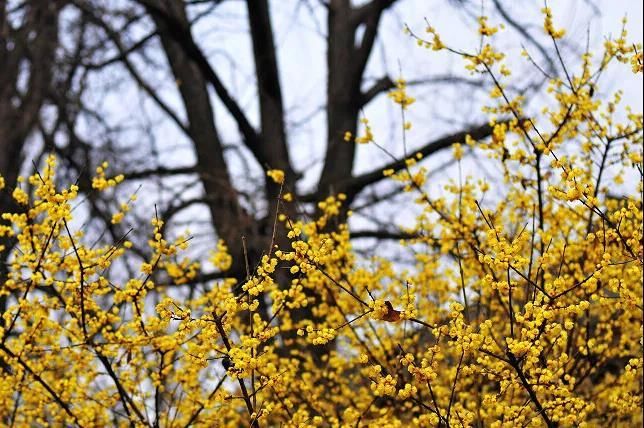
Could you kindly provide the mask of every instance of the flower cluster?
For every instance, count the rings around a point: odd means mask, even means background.
[[[489,137],[479,141],[469,136],[453,145],[453,157],[461,173],[458,180],[445,180],[440,192],[429,192],[421,153],[391,164],[383,173],[410,198],[416,220],[397,235],[402,262],[355,249],[346,220],[350,217],[347,194],[332,195],[311,206],[317,218],[296,217],[292,194],[283,194],[276,214],[275,235],[262,254],[250,254],[246,273],[232,272],[234,242],[217,241],[207,261],[217,270],[205,281],[202,263],[187,256],[188,233],[173,239],[166,234],[163,220],[154,216],[149,240],[136,250],[140,261],[127,257],[133,245],[125,236],[102,246],[86,236],[74,217],[80,189],[56,181],[56,158],[48,157],[38,172],[11,189],[0,189],[13,197],[18,210],[1,214],[0,238],[12,244],[1,282],[0,367],[0,409],[15,409],[0,418],[16,426],[282,426],[289,427],[356,426],[640,426],[642,422],[643,361],[642,316],[643,237],[642,114],[624,106],[619,92],[608,98],[593,96],[596,75],[615,61],[631,64],[641,74],[641,50],[622,37],[608,42],[597,66],[584,54],[565,82],[555,77],[547,86],[545,107],[533,114],[521,94],[512,94],[499,80],[510,77],[493,42],[497,29],[481,17],[479,35],[487,41],[474,53],[459,52],[443,42],[434,28],[428,28],[432,41],[419,40],[421,45],[463,56],[467,69],[489,77],[494,87],[486,110],[491,116]],[[485,156],[501,172],[495,187],[476,174],[463,175],[461,166],[472,152]],[[97,168],[92,187],[103,192],[119,184],[123,176],[107,178],[105,163]],[[389,97],[403,111],[413,102],[402,79]],[[552,14],[546,9],[545,29],[556,44],[565,32],[554,29]],[[364,134],[353,141],[373,144],[375,137],[365,118]],[[110,219],[116,225],[127,218],[130,199]],[[284,171],[270,169],[266,175],[279,185],[285,181]]]

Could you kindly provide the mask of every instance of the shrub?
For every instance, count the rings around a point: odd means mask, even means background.
[[[425,189],[427,172],[415,154],[403,160],[408,167],[400,173],[383,172],[413,196],[418,213],[415,225],[402,233],[401,245],[414,253],[415,266],[406,269],[382,256],[364,260],[352,248],[347,224],[335,225],[344,197],[340,194],[318,203],[319,217],[312,221],[287,217],[287,209],[275,219],[287,228],[289,246],[273,244],[243,282],[224,276],[232,261],[222,240],[209,259],[223,274],[206,288],[183,294],[174,286],[193,283],[200,265],[181,256],[189,237],[170,242],[164,235],[162,221],[153,217],[149,259],[130,275],[122,262],[131,245],[127,236],[109,246],[95,246],[73,219],[79,188],[56,183],[54,156],[27,181],[32,190],[12,189],[19,211],[2,215],[1,235],[14,241],[8,277],[0,289],[6,308],[0,333],[0,406],[3,423],[16,425],[145,426],[412,426],[638,426],[642,424],[642,115],[620,107],[620,91],[607,102],[595,97],[597,76],[616,59],[642,74],[642,49],[627,42],[625,33],[609,42],[597,64],[586,52],[577,71],[564,68],[565,79],[551,79],[544,108],[537,116],[526,113],[522,96],[512,96],[504,85],[512,78],[503,56],[490,41],[497,30],[481,17],[479,30],[483,43],[475,54],[451,49],[430,26],[428,41],[410,32],[420,45],[462,56],[469,71],[489,76],[495,83],[489,108],[494,134],[490,141],[465,140],[453,146],[459,166],[468,145],[503,170],[502,185],[491,185],[473,175],[446,184],[442,195],[429,195]],[[99,167],[92,186],[98,191],[108,191],[122,179],[107,176],[107,165]],[[404,110],[414,105],[402,79],[390,97]],[[555,28],[547,9],[544,27],[556,47],[564,32]],[[622,182],[636,190],[621,196],[608,191]],[[356,141],[378,145],[369,127]],[[111,219],[118,223],[127,213],[127,203]],[[271,178],[279,182],[281,173],[271,169]]]

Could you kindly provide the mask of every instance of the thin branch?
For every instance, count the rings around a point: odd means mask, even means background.
[[[487,123],[469,129],[465,131],[462,131],[431,141],[413,152],[420,153],[425,157],[451,146],[455,143],[464,141],[468,134],[475,140],[480,140],[491,135],[494,128]],[[400,159],[389,163],[372,171],[353,177],[350,182],[338,187],[340,188],[350,197],[354,196],[368,186],[378,182],[385,178],[382,171],[388,169],[398,172],[406,167],[406,159]]]

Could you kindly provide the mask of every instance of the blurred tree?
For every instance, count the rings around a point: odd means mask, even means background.
[[[0,148],[0,173],[7,178],[6,190],[0,194],[0,210],[11,204],[9,196],[24,160],[30,163],[38,151],[54,151],[62,157],[68,179],[76,182],[87,196],[88,230],[95,230],[99,239],[105,231],[113,242],[121,238],[128,230],[112,220],[109,211],[118,203],[94,192],[89,178],[95,165],[108,158],[132,185],[130,191],[140,182],[147,193],[159,192],[147,198],[148,205],[132,216],[145,225],[153,201],[158,214],[168,225],[196,206],[207,206],[213,232],[227,243],[234,262],[226,276],[245,278],[248,264],[254,266],[265,252],[285,234],[273,232],[280,194],[290,193],[299,205],[289,204],[292,219],[312,213],[311,203],[342,192],[347,196],[339,222],[344,221],[347,209],[379,203],[398,193],[377,191],[358,200],[383,179],[382,169],[402,170],[406,163],[395,161],[356,173],[357,136],[361,112],[380,95],[395,87],[394,80],[387,74],[375,79],[366,76],[384,16],[403,0],[374,0],[357,4],[349,0],[297,1],[292,5],[308,10],[312,17],[326,16],[326,30],[321,30],[326,48],[326,97],[323,102],[326,147],[317,179],[309,174],[310,165],[296,164],[284,93],[279,61],[281,52],[275,36],[270,8],[278,5],[267,0],[246,0],[243,15],[249,31],[257,99],[244,103],[228,85],[196,34],[199,23],[214,27],[226,25],[224,16],[217,13],[226,1],[145,0],[106,2],[72,0],[51,2],[21,1],[0,3],[2,18],[2,62],[6,65],[0,76]],[[467,134],[480,141],[493,132],[488,124],[461,121],[461,129],[413,148],[426,157],[464,139]],[[415,83],[485,89],[476,78],[430,74]],[[161,161],[175,138],[186,138],[197,161],[185,167],[179,159]],[[537,40],[498,1],[493,2],[498,14],[529,44],[546,53]],[[374,220],[381,227],[357,233],[354,237],[397,238],[401,235],[389,232],[386,221]],[[229,133],[231,118],[241,138],[241,144],[227,143],[221,136]],[[284,172],[283,187],[264,175],[273,168]],[[476,6],[467,2],[445,3],[466,14]],[[202,272],[194,282],[202,282],[225,275],[220,272]],[[118,116],[121,110],[132,112],[135,93],[141,97],[139,113]],[[171,122],[178,134],[161,135],[155,128],[167,127]],[[546,80],[539,75],[520,90],[527,91]],[[544,69],[555,74],[552,60],[544,55]],[[303,61],[301,73],[306,74],[309,64]],[[145,245],[139,245],[139,254],[145,256]],[[300,184],[305,176],[309,182],[306,188]],[[149,103],[155,106],[152,118]]]

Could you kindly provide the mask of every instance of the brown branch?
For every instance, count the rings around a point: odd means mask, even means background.
[[[483,87],[485,83],[483,80],[477,79],[470,79],[463,77],[447,74],[443,75],[438,75],[422,79],[417,79],[406,81],[406,86],[412,86],[436,84],[462,84],[477,88]],[[361,94],[361,98],[360,103],[362,108],[379,95],[391,89],[395,88],[395,83],[389,76],[385,76],[373,82],[375,83]]]
[[[107,357],[103,355],[98,351],[96,351],[99,360],[107,371],[108,375],[113,381],[117,389],[120,398],[127,415],[129,416],[130,412],[126,404],[128,403],[139,419],[144,425],[146,420],[142,413],[136,406],[129,394],[127,392],[114,371],[112,366]]]
[[[87,339],[86,313],[84,292],[85,286],[85,281],[84,277],[85,273],[85,269],[79,252],[67,223],[68,222],[63,218],[63,223],[68,235],[75,255],[79,266],[80,283],[79,286],[80,299],[81,321],[84,338],[86,341]]]
[[[354,9],[351,16],[354,27],[366,22],[370,17],[377,13],[381,13],[386,9],[392,6],[397,0],[372,0],[372,1]]]
[[[363,107],[370,102],[376,97],[382,93],[394,88],[395,87],[395,83],[389,76],[385,76],[374,82],[374,84],[361,94],[360,103]]]
[[[550,419],[545,410],[534,390],[529,382],[520,366],[520,362],[512,353],[508,353],[509,364],[510,364],[517,374],[522,384],[529,396],[537,411],[541,416],[545,423],[549,428],[557,427],[558,425]]]
[[[527,26],[514,20],[514,19],[505,8],[499,0],[492,0],[496,8],[505,21],[520,34],[531,44],[537,48],[548,65],[548,70],[552,73],[556,72],[556,68],[553,59],[548,54],[544,46],[539,43],[527,30]]]
[[[205,403],[202,401],[197,409],[191,416],[185,425],[185,428],[191,427],[196,421],[198,417],[205,407]],[[209,395],[207,400],[210,400],[219,389],[220,389],[227,377],[227,374],[224,374],[217,384],[215,386]]]
[[[129,47],[123,49],[122,51],[120,48],[118,54],[112,57],[102,61],[98,63],[90,63],[84,64],[84,67],[90,70],[95,70],[104,68],[108,66],[116,63],[125,61],[130,54],[142,48],[147,42],[153,38],[158,35],[156,31],[154,31],[149,34],[145,36],[138,41],[134,43]]]
[[[378,33],[379,23],[383,12],[394,4],[398,0],[372,0],[371,2],[353,11],[355,15],[352,20],[354,25],[365,25],[364,33],[358,47],[355,52],[355,72],[357,76],[362,76],[366,66],[376,38]]]
[[[137,0],[151,15],[159,20],[166,27],[163,32],[181,47],[186,55],[192,60],[199,69],[206,80],[212,85],[214,90],[235,121],[246,145],[256,158],[263,167],[267,161],[262,155],[260,137],[234,98],[230,94],[202,51],[196,43],[191,33],[190,28],[185,26],[182,22],[154,1],[150,0]]]
[[[412,234],[401,231],[372,230],[362,230],[360,231],[351,232],[350,236],[352,239],[371,238],[382,240],[402,240],[418,238],[421,236],[417,234]]]
[[[214,322],[217,330],[221,337],[224,345],[227,351],[230,351],[232,348],[227,336],[225,329],[223,325],[223,318],[225,314],[220,317],[213,313]],[[254,410],[245,384],[242,378],[238,378],[238,381],[249,416],[253,417]],[[259,428],[259,422],[255,419],[250,427],[254,428]]]
[[[486,123],[475,127],[446,136],[430,142],[413,152],[420,153],[425,157],[449,147],[458,142],[464,142],[467,135],[469,135],[475,140],[480,140],[491,135],[493,131],[493,127]],[[341,190],[345,192],[350,199],[368,186],[378,182],[385,178],[382,171],[386,169],[390,169],[396,172],[400,171],[406,168],[405,159],[401,159],[389,163],[372,171],[354,177],[347,183],[338,186]]]
[[[179,175],[186,175],[195,173],[199,172],[197,166],[169,167],[159,166],[159,167],[128,172],[123,173],[124,178],[127,180],[135,180],[146,179],[152,176],[157,177]]]
[[[252,42],[258,89],[262,144],[258,148],[261,152],[267,167],[278,168],[286,172],[287,184],[295,177],[290,159],[286,141],[285,117],[281,85],[279,75],[277,53],[270,17],[269,4],[267,0],[247,0],[247,4],[249,25]],[[279,189],[272,181],[268,180],[269,199],[276,195]]]

